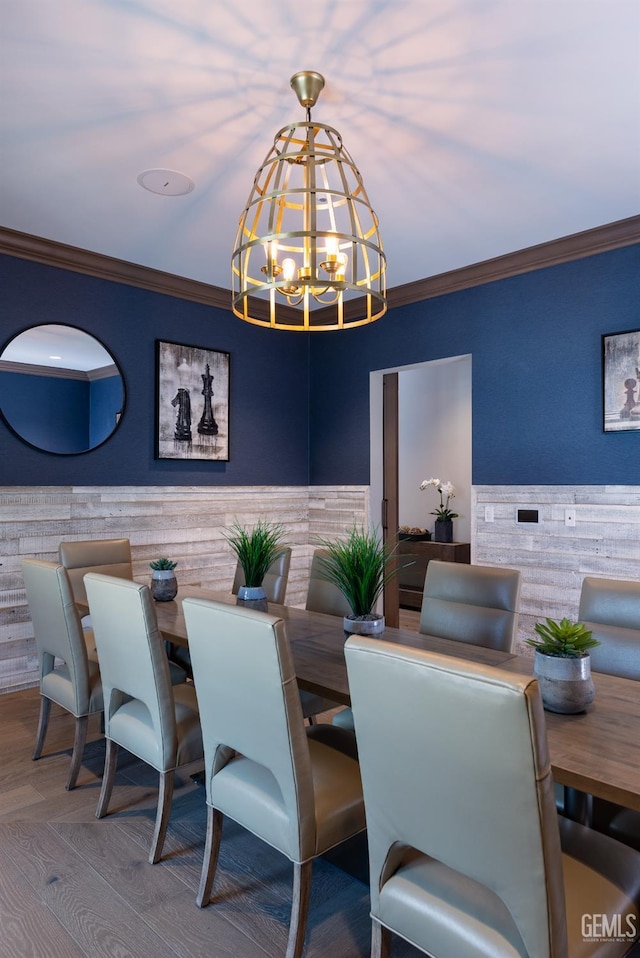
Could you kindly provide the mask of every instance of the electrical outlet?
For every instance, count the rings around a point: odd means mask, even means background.
[[[565,527],[576,527],[576,513],[574,509],[565,509]]]
[[[486,505],[485,508],[484,518],[486,523],[494,522],[494,507],[491,505]]]

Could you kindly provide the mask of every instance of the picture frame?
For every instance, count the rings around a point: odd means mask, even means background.
[[[633,330],[602,335],[603,405],[603,432],[614,432],[640,430],[640,330]]]
[[[200,460],[224,462],[229,461],[229,406],[230,354],[224,351],[156,339],[156,436],[155,459]]]

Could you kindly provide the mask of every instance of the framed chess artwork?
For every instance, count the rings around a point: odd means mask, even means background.
[[[156,439],[155,458],[162,459],[229,461],[229,394],[230,360],[229,353],[212,349],[156,340]]]
[[[602,335],[603,401],[603,428],[605,432],[640,430],[640,330]]]

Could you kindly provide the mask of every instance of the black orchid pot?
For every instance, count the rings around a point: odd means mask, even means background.
[[[434,527],[434,541],[438,542],[447,543],[453,542],[453,519],[436,519]]]

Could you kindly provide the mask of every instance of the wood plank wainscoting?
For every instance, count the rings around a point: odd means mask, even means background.
[[[179,583],[221,589],[231,588],[236,563],[223,533],[235,520],[246,525],[266,517],[284,524],[287,543],[293,547],[291,567],[286,599],[289,605],[304,605],[310,561],[317,535],[331,537],[347,531],[355,523],[365,522],[369,511],[368,486],[217,487],[211,486],[185,487],[0,487],[0,692],[8,692],[33,685],[37,681],[35,647],[20,565],[22,557],[56,560],[60,540],[125,537],[131,540],[135,580],[145,583],[149,577],[149,561],[165,554],[179,563],[176,571]]]
[[[367,486],[297,487],[0,487],[0,693],[33,685],[36,680],[35,649],[20,567],[21,557],[55,558],[60,539],[128,536],[132,543],[135,578],[143,583],[149,577],[148,561],[165,553],[178,561],[178,578],[181,583],[221,588],[231,587],[235,562],[224,539],[223,530],[235,520],[249,523],[264,515],[283,521],[294,551],[286,602],[293,605],[304,605],[308,568],[316,536],[335,535],[364,520],[369,511],[369,491]],[[583,576],[587,575],[640,580],[640,486],[474,486],[472,494],[471,562],[516,568],[522,572],[519,642],[532,635],[534,623],[543,617],[576,617]],[[538,523],[518,523],[517,509],[538,510]],[[576,526],[565,526],[565,510],[575,511]],[[493,507],[494,522],[485,521],[486,506]]]
[[[519,569],[522,575],[519,630],[519,641],[532,636],[535,623],[543,617],[576,619],[583,577],[591,575],[615,579],[640,581],[640,486],[478,486],[472,488],[471,562],[475,564],[499,565]],[[517,522],[519,510],[538,510],[538,523]],[[565,525],[566,510],[575,514],[575,526]],[[486,507],[493,510],[493,522],[485,521]],[[521,646],[518,651],[533,652],[526,646]]]

